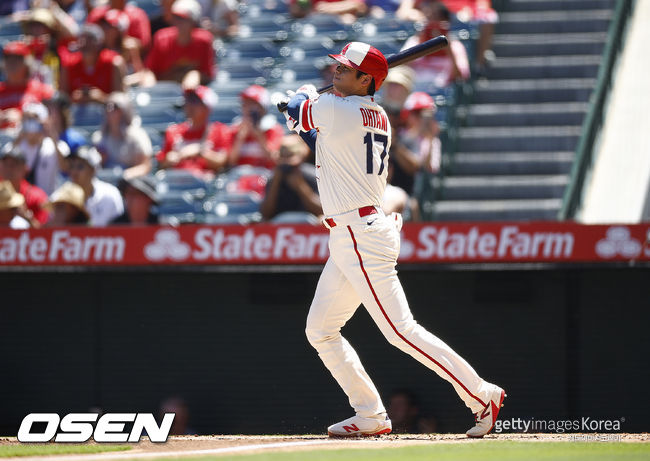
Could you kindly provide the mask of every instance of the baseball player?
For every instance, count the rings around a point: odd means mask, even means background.
[[[329,436],[350,436],[388,434],[393,429],[377,389],[364,369],[354,349],[339,331],[362,303],[389,342],[409,354],[452,384],[459,396],[475,415],[475,425],[466,432],[469,437],[482,437],[492,430],[505,396],[503,389],[480,378],[473,368],[446,344],[414,321],[395,268],[400,248],[401,215],[383,215],[381,201],[386,185],[388,154],[391,138],[391,128],[383,108],[375,102],[374,94],[381,86],[388,71],[387,60],[379,50],[362,42],[353,42],[346,45],[340,54],[329,56],[339,62],[332,80],[337,94],[318,95],[313,85],[301,87],[297,93],[289,92],[286,116],[290,127],[297,131],[315,152],[319,192],[325,216],[323,223],[330,231],[329,247],[330,255],[319,280],[307,319],[306,334],[309,341],[348,397],[357,415],[328,427]]]

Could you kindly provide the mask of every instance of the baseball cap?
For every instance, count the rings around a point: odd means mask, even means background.
[[[404,111],[410,111],[426,109],[433,109],[435,112],[435,104],[433,98],[425,92],[414,92],[408,96],[404,104]]]
[[[0,159],[3,159],[7,157],[12,157],[25,163],[26,159],[25,155],[19,145],[15,145],[10,142],[4,145],[0,151]]]
[[[49,116],[49,112],[47,108],[44,104],[40,103],[36,103],[32,102],[33,103],[28,103],[23,106],[22,110],[23,116],[28,114],[36,116],[40,123],[45,123]]]
[[[211,110],[215,109],[218,103],[218,96],[211,88],[201,85],[194,88],[186,89],[185,91],[185,95],[191,94],[195,94],[199,98],[201,102]]]
[[[29,49],[28,45],[23,42],[17,41],[13,41],[7,43],[3,48],[3,54],[6,56],[21,56],[25,57],[30,55],[31,53],[30,49]]]
[[[128,94],[123,92],[116,92],[111,93],[108,97],[106,101],[106,107],[108,108],[112,104],[121,111],[124,117],[124,121],[129,125],[133,121],[134,113],[133,105],[130,98]]]
[[[388,73],[388,64],[384,55],[376,48],[362,42],[350,42],[344,46],[340,54],[329,54],[328,56],[345,65],[372,76],[375,81],[375,89],[379,90]]]
[[[171,10],[172,14],[178,16],[198,22],[201,16],[201,7],[199,3],[195,0],[176,0],[173,4]]]
[[[111,26],[117,28],[120,32],[124,33],[129,28],[130,22],[128,15],[124,11],[116,9],[108,9],[105,13],[102,19]]]
[[[258,103],[259,104],[264,107],[267,107],[270,101],[269,91],[263,87],[259,85],[251,85],[239,94],[242,99],[248,99]]]
[[[156,204],[160,201],[156,190],[156,182],[154,178],[150,176],[141,176],[121,180],[120,189],[123,190],[125,189],[127,185],[132,187],[136,189],[151,199]]]
[[[100,154],[95,147],[84,146],[80,146],[79,148],[72,152],[70,154],[67,158],[79,158],[85,160],[92,168],[97,169],[101,164],[102,158]]]

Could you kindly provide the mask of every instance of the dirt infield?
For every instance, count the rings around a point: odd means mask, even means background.
[[[137,444],[132,449],[125,452],[111,452],[75,455],[70,454],[33,457],[1,458],[28,461],[48,459],[52,460],[99,461],[125,459],[146,459],[150,458],[210,455],[229,455],[241,453],[292,451],[315,449],[372,448],[397,447],[435,443],[448,443],[461,444],[481,443],[481,439],[469,439],[463,434],[442,434],[420,435],[405,434],[366,438],[346,439],[332,439],[322,435],[284,436],[173,436],[165,443],[157,444],[144,440]],[[650,434],[632,434],[622,433],[592,434],[490,434],[482,440],[498,440],[536,442],[569,442],[573,441],[602,442],[650,442]],[[14,438],[0,438],[0,445],[20,443]]]

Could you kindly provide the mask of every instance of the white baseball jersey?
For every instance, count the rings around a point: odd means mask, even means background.
[[[314,100],[306,100],[301,104],[299,124],[301,130],[308,131],[315,128],[319,131],[316,140],[316,162],[319,194],[325,215],[332,216],[370,205],[381,207],[388,171],[388,155],[391,139],[391,128],[385,112],[382,107],[377,104],[372,96],[356,96],[341,97],[330,94],[324,94]]]

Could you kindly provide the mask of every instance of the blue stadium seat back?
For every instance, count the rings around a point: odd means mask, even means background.
[[[391,35],[385,35],[381,36],[375,37],[371,40],[373,46],[380,50],[386,57],[397,53],[401,50],[403,43],[401,40],[398,40]]]
[[[243,4],[246,8],[242,8],[241,15],[250,15],[254,17],[260,14],[270,14],[268,13],[287,14],[289,11],[289,2],[286,0],[248,0]]]
[[[135,0],[133,3],[140,8],[145,11],[145,12],[150,19],[154,18],[158,16],[162,13],[160,0]]]
[[[218,107],[212,110],[208,119],[212,122],[216,121],[227,124],[230,124],[236,116],[237,117],[240,113],[239,108],[229,107]]]
[[[220,216],[215,214],[206,214],[201,216],[203,223],[215,225],[247,225],[259,222],[261,221],[261,215],[258,211],[253,213],[241,214],[229,214],[224,216]]]
[[[319,82],[321,78],[321,68],[325,63],[327,58],[321,59],[308,59],[298,62],[286,62],[275,67],[271,73],[272,81],[281,81],[287,84],[300,81]],[[296,86],[294,90],[298,87]]]
[[[191,213],[195,214],[201,212],[200,202],[195,199],[192,194],[186,191],[168,191],[164,193],[159,193],[159,200],[158,209],[160,215],[177,215],[187,213]]]
[[[185,115],[181,110],[168,106],[146,106],[148,107],[139,108],[137,112],[141,120],[142,126],[167,125],[181,122],[185,120]]]
[[[241,165],[232,168],[229,170],[219,175],[213,182],[213,187],[217,194],[237,192],[239,180],[244,177],[258,177],[260,186],[264,187],[272,175],[272,171],[263,167],[256,167],[249,165]]]
[[[161,150],[164,140],[164,135],[160,130],[155,127],[143,126],[143,128],[149,137],[151,141],[153,154],[155,156],[157,152]]]
[[[0,37],[2,37],[8,41],[19,40],[22,34],[23,34],[23,30],[21,24],[12,20],[10,16],[0,17]]]
[[[167,102],[175,103],[183,98],[183,90],[179,83],[167,81],[160,81],[151,87],[131,89],[131,95],[136,105],[140,107],[158,103]]]
[[[254,193],[238,193],[220,192],[209,199],[203,202],[203,210],[206,215],[213,214],[222,217],[229,215],[236,215],[258,213],[261,200],[258,194]]]
[[[99,129],[105,118],[105,110],[103,104],[89,103],[85,104],[71,104],[71,111],[74,127],[91,127],[97,129]]]
[[[268,74],[267,68],[271,67],[261,59],[241,60],[222,63],[219,67],[219,73],[228,75],[229,79],[239,79],[251,81],[258,77],[266,77]]]
[[[289,211],[278,214],[269,221],[275,224],[307,224],[318,225],[319,221],[318,217],[309,212],[303,211]]]
[[[303,27],[302,35],[305,36],[316,36],[333,32],[342,31],[349,31],[350,27],[343,23],[338,16],[325,14],[312,14],[300,21]],[[311,35],[311,32],[304,29],[308,25],[315,27],[315,34]]]
[[[8,132],[0,130],[0,147],[5,145],[10,142],[14,141],[14,136]]]
[[[318,37],[315,39],[310,38],[306,40],[290,42],[280,48],[279,53],[287,62],[300,62],[306,59],[322,58],[328,55],[328,54],[340,51],[336,46],[334,41],[327,37]]]
[[[240,17],[240,37],[247,39],[257,38],[260,39],[269,39],[278,42],[287,41],[290,37],[291,29],[289,25],[289,20],[286,15],[278,14],[261,14],[257,17],[246,15]]]
[[[358,39],[362,39],[375,46],[375,41],[384,37],[389,37],[402,42],[415,33],[415,28],[413,23],[396,19],[393,15],[387,15],[383,18],[372,18],[357,22],[352,25],[353,30],[356,32]]]
[[[231,42],[226,46],[220,49],[218,55],[220,65],[225,62],[236,61],[243,59],[268,58],[276,58],[280,57],[278,47],[269,39],[253,37],[248,39],[235,40]]]
[[[200,218],[196,215],[198,214],[191,212],[186,213],[159,214],[159,224],[164,225],[177,226],[183,224],[189,224],[193,223],[200,222]]]
[[[95,174],[98,179],[113,185],[117,187],[118,186],[123,175],[123,169],[120,167],[115,167],[113,168],[102,168],[97,170]]]
[[[157,191],[162,194],[176,192],[190,192],[191,195],[197,197],[204,197],[209,187],[207,183],[202,179],[196,176],[187,170],[179,169],[165,169],[157,172],[155,176],[158,182]]]

